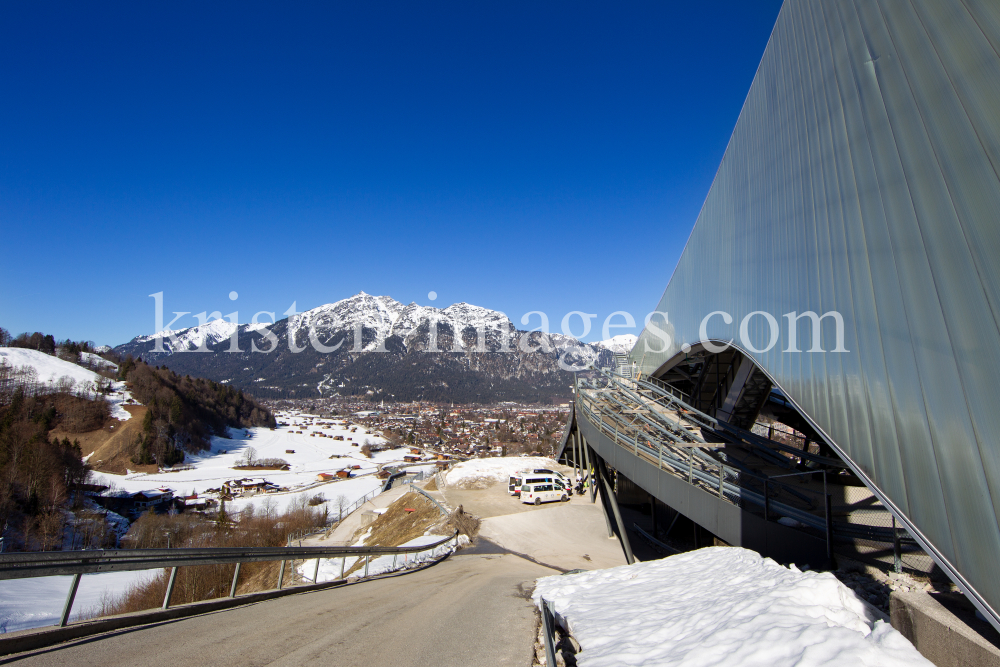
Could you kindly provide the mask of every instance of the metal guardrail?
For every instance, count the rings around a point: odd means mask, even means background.
[[[664,552],[672,555],[680,553],[681,551],[664,543],[646,531],[637,524],[633,523],[633,530],[641,537],[649,543],[655,548]]]
[[[648,385],[678,416],[677,420],[644,408],[650,404],[625,384],[642,384],[632,379],[624,380],[604,373],[610,385],[603,387],[582,380],[578,389],[578,407],[582,416],[615,443],[666,472],[685,479],[691,484],[718,495],[720,499],[743,508],[748,503],[763,509],[765,520],[769,520],[775,513],[787,517],[829,536],[831,525],[828,497],[824,499],[825,511],[823,517],[775,500],[771,491],[785,490],[791,495],[801,495],[798,491],[764,476],[754,475],[745,470],[728,466],[705,453],[698,447],[711,446],[700,435],[685,428],[681,421],[690,421],[690,426],[709,428],[718,427],[717,421],[687,405],[654,385]],[[761,493],[749,489],[738,482],[754,477],[763,487]]]
[[[79,585],[81,575],[89,573],[172,568],[162,608],[169,608],[178,569],[183,566],[236,564],[229,596],[234,599],[242,563],[250,562],[281,561],[277,590],[281,590],[287,561],[317,559],[316,571],[322,558],[341,557],[365,558],[365,577],[372,556],[414,554],[435,550],[453,540],[457,549],[458,532],[430,545],[386,547],[376,546],[287,547],[231,548],[131,549],[12,553],[0,554],[0,580],[66,575],[74,575],[59,624],[66,626]]]
[[[544,644],[546,659],[546,665],[551,666],[556,666],[555,647],[555,632],[554,605],[550,602],[540,597]]]
[[[419,487],[411,484],[411,490],[416,491],[423,495],[431,502],[435,505],[442,515],[447,516],[449,513],[447,509],[443,506],[427,492]]]
[[[338,519],[338,521],[342,521],[345,517],[349,515],[376,496],[384,490],[381,486],[371,492],[360,498],[350,505],[342,514]]]

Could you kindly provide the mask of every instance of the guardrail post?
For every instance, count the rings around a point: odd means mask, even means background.
[[[896,523],[895,517],[893,514],[892,519],[893,547],[894,563],[894,571],[898,573],[902,572],[901,547],[898,529]]]
[[[277,590],[281,590],[283,586],[283,580],[287,561],[282,559],[281,563],[277,587]]]
[[[315,567],[313,580],[314,584],[318,583],[318,573],[320,565],[320,558],[317,558],[316,565]]]
[[[340,575],[339,580],[343,581],[344,577],[346,560],[346,555],[341,558],[341,562]]]
[[[551,609],[549,602],[542,598],[541,601],[542,610],[543,630],[546,658],[546,664],[552,667],[556,665],[555,653],[553,640],[554,634],[554,615]]]
[[[393,563],[392,569],[395,570],[397,564],[397,560],[398,554],[394,554]],[[405,565],[405,561],[404,559],[404,563]]]
[[[365,569],[364,577],[367,578],[368,576],[370,560],[370,554],[366,554]]]
[[[242,563],[241,562],[237,562],[232,581],[230,593],[229,598],[235,598],[236,596],[237,585]]]
[[[68,621],[78,588],[80,582],[81,574],[77,573],[73,577],[71,584],[64,606],[59,625],[61,627],[65,627]]]
[[[169,579],[168,584],[162,605],[162,609],[168,609],[170,604],[175,583],[178,567],[172,567]]]

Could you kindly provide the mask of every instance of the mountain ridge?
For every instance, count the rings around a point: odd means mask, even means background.
[[[163,353],[155,350],[157,335],[138,336],[114,349],[118,354],[140,356],[149,363],[168,363],[173,370],[239,386],[261,397],[367,396],[378,399],[483,402],[510,400],[545,402],[568,399],[574,372],[584,371],[589,365],[611,366],[612,350],[599,344],[584,343],[570,336],[518,330],[505,313],[462,302],[441,309],[363,293],[278,320],[273,324],[236,324],[219,320],[184,329],[163,332]]]

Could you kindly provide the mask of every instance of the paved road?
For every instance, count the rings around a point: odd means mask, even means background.
[[[450,506],[463,505],[464,510],[483,518],[479,535],[510,551],[526,555],[540,563],[566,570],[607,568],[626,564],[624,553],[617,538],[608,538],[607,526],[600,503],[592,504],[588,495],[572,496],[569,502],[553,502],[537,506],[521,503],[519,499],[508,494],[506,484],[501,483],[483,490],[466,490],[449,487],[442,493]],[[570,468],[559,466],[569,475]]]
[[[531,664],[535,631],[535,611],[527,594],[536,579],[556,572],[511,554],[458,555],[425,570],[389,578],[358,583],[331,590],[299,594],[235,609],[127,630],[14,657],[24,666],[179,667],[185,665],[232,667],[328,665],[332,666],[467,667],[476,665],[525,667]]]

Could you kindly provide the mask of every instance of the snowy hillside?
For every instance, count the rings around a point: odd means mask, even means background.
[[[97,382],[101,377],[97,373],[78,365],[39,351],[30,349],[5,347],[0,349],[0,364],[6,364],[15,368],[32,368],[36,374],[36,381],[40,384],[51,387],[62,383],[79,396],[92,393]],[[130,397],[121,381],[112,385],[112,393],[106,397],[112,405],[112,417],[122,421],[127,420],[132,416],[120,406]]]

